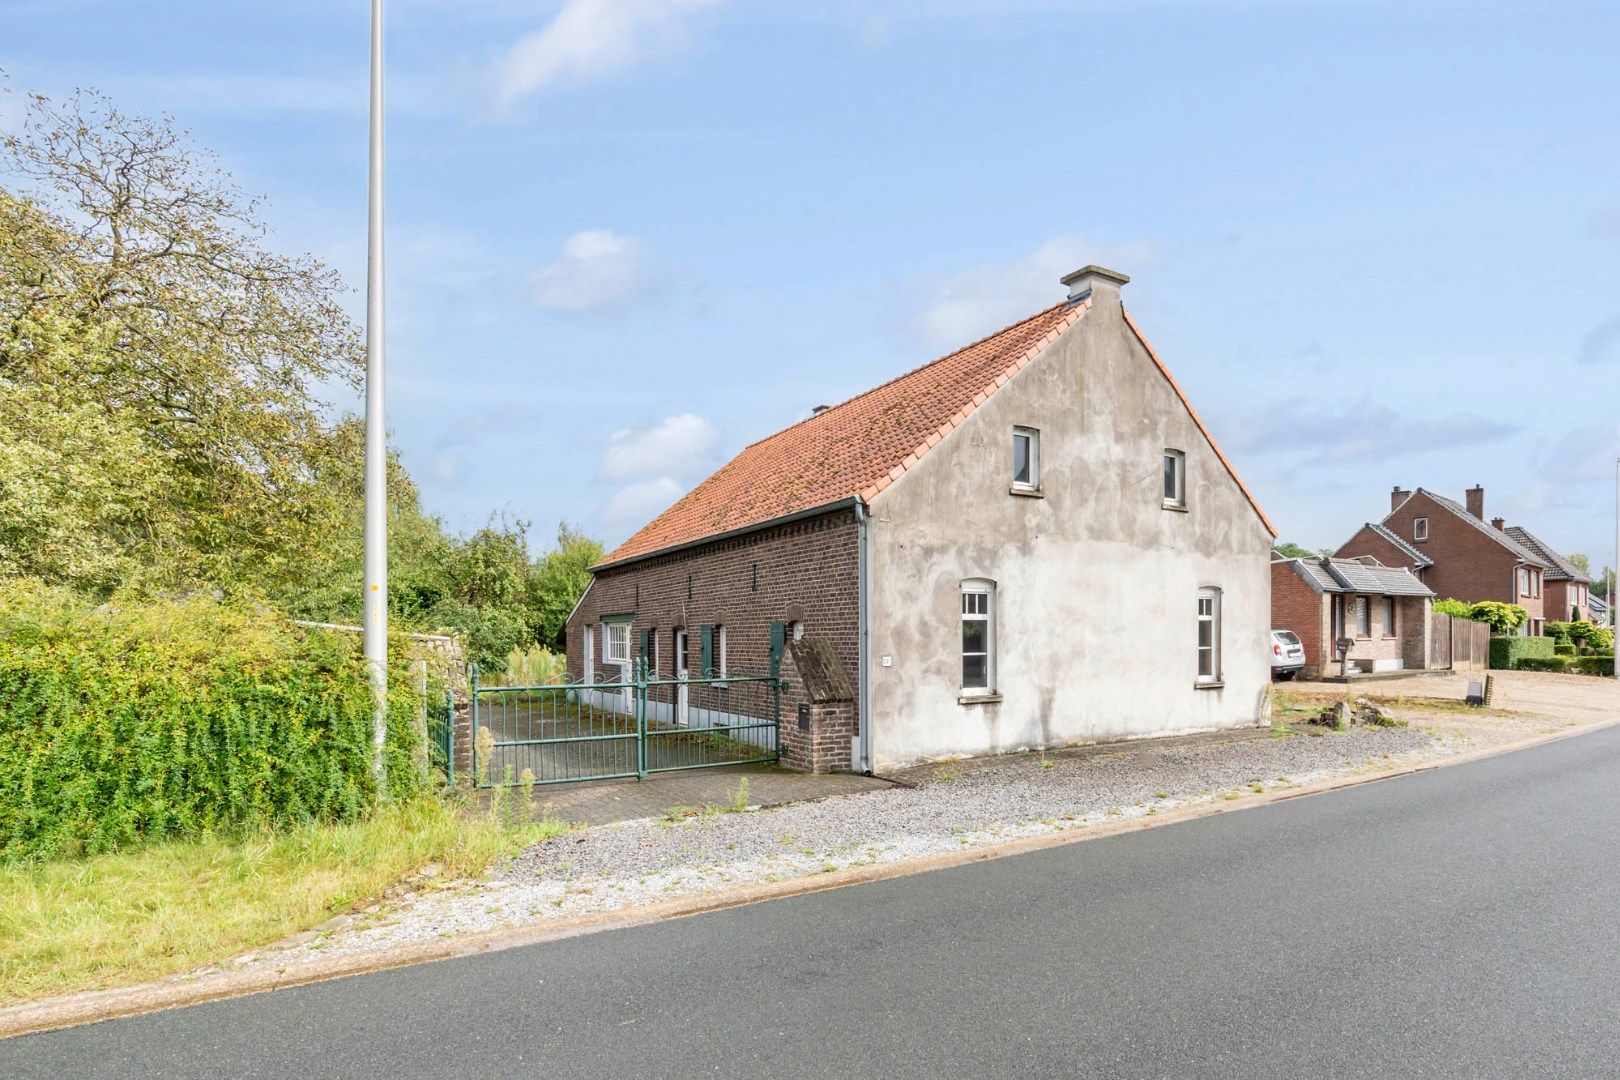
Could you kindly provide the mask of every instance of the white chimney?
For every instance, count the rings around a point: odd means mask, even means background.
[[[1108,299],[1118,301],[1121,287],[1130,281],[1129,276],[1092,263],[1060,279],[1069,289],[1069,302],[1076,302],[1091,298],[1097,301]]]

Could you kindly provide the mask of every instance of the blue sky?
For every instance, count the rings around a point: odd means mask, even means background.
[[[746,443],[1061,297],[1060,274],[1094,260],[1132,274],[1125,300],[1287,539],[1330,547],[1385,509],[1391,485],[1487,489],[1487,511],[1526,525],[1558,548],[1611,561],[1620,384],[1620,64],[1620,12],[1611,4],[821,0],[391,0],[390,13],[389,223],[391,428],[430,509],[465,531],[501,509],[549,530],[563,518],[616,542]],[[311,251],[364,284],[366,2],[0,0],[0,60],[14,88],[57,94],[94,84],[133,111],[167,111],[218,154],[246,189],[266,194],[276,247]]]

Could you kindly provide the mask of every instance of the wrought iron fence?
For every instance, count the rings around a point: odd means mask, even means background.
[[[471,691],[474,782],[482,786],[527,783],[539,784],[632,777],[676,770],[777,761],[779,739],[780,683],[775,677],[732,673],[694,678],[662,678],[638,664],[629,679],[534,686],[481,686],[473,669]]]

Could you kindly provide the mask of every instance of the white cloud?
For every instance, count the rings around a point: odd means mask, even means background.
[[[626,301],[640,289],[647,276],[647,262],[643,246],[638,240],[606,230],[588,230],[575,233],[566,240],[558,257],[535,273],[530,284],[530,297],[537,306],[555,311],[575,313],[612,308]]]
[[[941,349],[961,346],[1057,302],[1063,295],[1060,278],[1088,263],[1103,263],[1128,271],[1152,257],[1148,244],[1128,244],[1100,248],[1067,236],[1051,239],[1032,252],[1007,263],[984,265],[965,270],[937,283],[917,319],[917,330],[928,345]]]
[[[1277,401],[1245,418],[1245,422],[1234,425],[1230,443],[1237,449],[1280,455],[1281,462],[1296,472],[1299,466],[1348,466],[1405,458],[1432,451],[1451,450],[1494,443],[1517,433],[1518,427],[1475,414],[1458,412],[1443,416],[1409,415],[1370,401],[1350,402],[1331,412],[1318,401],[1290,399]]]
[[[602,511],[603,521],[615,526],[638,527],[679,499],[686,489],[672,477],[661,476],[620,488],[612,497]]]
[[[555,17],[543,28],[522,38],[501,59],[497,68],[497,100],[507,105],[536,91],[561,82],[590,82],[626,71],[659,56],[677,52],[691,44],[693,17],[725,0],[565,0]]]
[[[601,475],[608,480],[627,480],[656,476],[674,483],[673,477],[687,474],[707,464],[719,434],[708,420],[691,412],[666,418],[652,427],[640,430],[622,429],[611,434],[601,465]]]

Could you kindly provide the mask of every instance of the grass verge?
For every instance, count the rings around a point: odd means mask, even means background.
[[[77,860],[0,866],[0,1007],[50,995],[136,983],[205,966],[305,930],[383,893],[395,883],[430,864],[439,864],[446,878],[478,872],[500,858],[567,828],[559,820],[523,820],[505,807],[471,816],[436,798],[424,797],[382,808],[364,821],[341,825],[314,825],[244,838],[174,842],[130,852]]]

